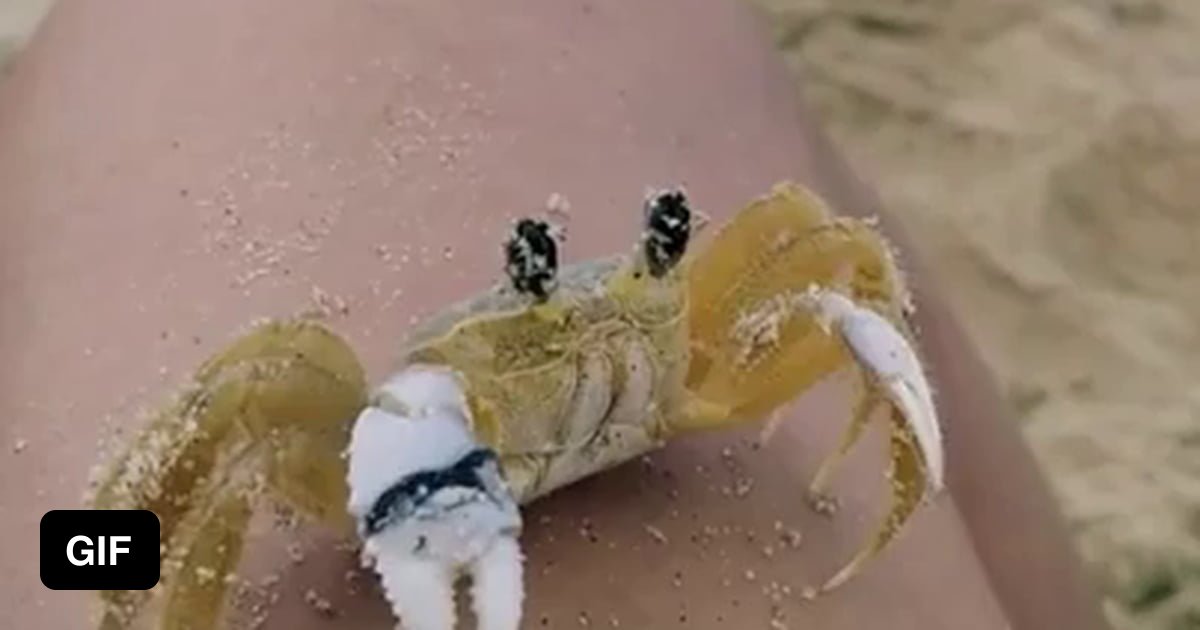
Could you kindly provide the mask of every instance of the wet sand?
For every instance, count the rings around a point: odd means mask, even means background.
[[[758,0],[783,50],[843,148],[907,226],[939,272],[958,310],[997,376],[1061,498],[1085,558],[1107,595],[1106,610],[1120,628],[1200,629],[1200,380],[1200,260],[1189,254],[1200,249],[1200,119],[1187,113],[1200,111],[1200,3],[1139,0],[910,0]],[[0,59],[17,48],[50,0],[10,0],[0,5]]]

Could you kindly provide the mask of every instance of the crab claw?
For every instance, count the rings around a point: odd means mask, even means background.
[[[517,539],[521,526],[520,512],[502,477],[495,453],[478,445],[469,428],[469,412],[456,376],[447,370],[414,365],[391,379],[377,392],[372,405],[360,414],[353,429],[349,449],[349,510],[358,522],[359,536],[364,540],[363,560],[376,568],[393,611],[408,630],[453,630],[455,623],[454,586],[460,573],[472,575],[474,611],[481,630],[518,630],[523,597],[522,556]]]
[[[916,352],[906,335],[904,316],[910,297],[888,241],[869,221],[838,216],[813,192],[793,184],[781,184],[740,211],[688,265],[688,328],[690,352],[686,385],[691,401],[671,424],[672,431],[681,432],[766,420],[768,432],[776,412],[822,380],[854,362],[859,389],[853,399],[853,417],[836,450],[821,463],[809,491],[819,511],[833,506],[824,496],[833,470],[862,435],[881,402],[890,412],[891,507],[884,521],[864,548],[822,588],[827,591],[847,581],[892,540],[923,501],[942,487],[944,470],[942,439],[929,387]]]
[[[811,495],[822,496],[831,468],[859,437],[876,403],[883,399],[891,408],[892,433],[890,443],[893,464],[889,475],[893,493],[893,508],[871,542],[820,589],[826,592],[846,582],[872,557],[892,539],[923,498],[931,496],[942,489],[944,481],[944,457],[941,431],[933,402],[931,390],[916,352],[905,336],[891,323],[878,313],[858,305],[842,294],[829,289],[810,287],[800,302],[810,309],[821,328],[841,340],[864,372],[865,388],[855,411],[855,415],[839,449],[820,467],[811,487]]]
[[[904,417],[915,436],[926,471],[926,491],[932,494],[941,490],[944,480],[944,459],[941,433],[932,396],[932,391],[916,352],[905,336],[900,333],[892,323],[874,311],[857,305],[844,295],[831,290],[810,287],[806,297],[822,327],[829,333],[838,335],[863,369]]]

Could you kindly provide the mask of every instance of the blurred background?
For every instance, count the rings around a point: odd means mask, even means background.
[[[1104,594],[1107,615],[1120,629],[1200,630],[1200,55],[1200,1],[1184,0],[750,0],[767,20],[779,47],[838,142],[920,244],[995,374],[1061,500],[1081,552]],[[0,0],[0,65],[16,51],[49,4],[49,0]]]

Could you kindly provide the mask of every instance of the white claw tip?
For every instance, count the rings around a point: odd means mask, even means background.
[[[519,630],[524,595],[523,580],[523,556],[515,537],[503,536],[496,539],[490,549],[478,559],[472,570],[474,611],[479,622],[479,630]]]
[[[460,567],[454,563],[432,558],[419,558],[385,538],[367,546],[364,552],[375,559],[375,569],[379,573],[385,596],[391,605],[393,612],[406,630],[455,630],[454,587],[460,568],[469,572],[473,583],[472,602],[479,630],[519,630],[524,597],[523,578],[523,557],[516,537],[503,535],[495,538],[487,550],[473,562]]]
[[[944,483],[944,457],[941,431],[931,390],[917,352],[906,337],[888,320],[872,310],[860,307],[839,292],[813,287],[809,288],[804,297],[805,303],[811,306],[819,323],[837,330],[860,366],[882,387],[894,405],[901,411],[912,430],[926,469],[927,494],[939,493]]]

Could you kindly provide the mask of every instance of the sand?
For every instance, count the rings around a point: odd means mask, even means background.
[[[1060,498],[1090,568],[1107,594],[1107,613],[1120,628],[1200,629],[1200,292],[1200,197],[1200,3],[1120,0],[910,0],[758,0],[772,20],[778,41],[842,146],[906,224],[940,274],[961,316],[1001,382]]]
[[[4,0],[0,5],[0,70],[4,65],[4,61],[19,48],[29,35],[49,6],[52,0]]]
[[[769,18],[781,47],[843,148],[907,225],[943,279],[952,300],[999,380],[1060,497],[1088,566],[1106,594],[1106,612],[1119,628],[1200,629],[1200,377],[1200,258],[1189,255],[1200,250],[1200,116],[1200,67],[1200,2],[1185,0],[755,0]],[[17,47],[49,0],[8,0],[0,5],[0,57]]]

